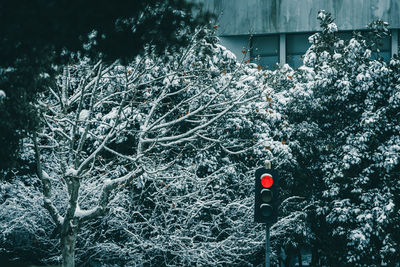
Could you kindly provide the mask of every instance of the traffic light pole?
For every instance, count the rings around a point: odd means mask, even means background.
[[[266,233],[265,250],[265,266],[270,267],[270,258],[271,254],[270,243],[270,229],[273,224],[277,221],[278,210],[279,186],[279,173],[277,170],[271,169],[271,161],[265,161],[265,167],[257,168],[254,173],[254,177],[255,185],[254,190],[255,194],[254,213],[254,222],[259,223],[265,224]]]
[[[265,265],[266,267],[270,267],[270,225],[268,222],[266,225],[266,238],[265,259]]]
[[[265,257],[265,265],[266,267],[270,267],[270,223],[267,223],[266,226],[266,247],[265,252],[266,250]],[[266,170],[267,169],[271,169],[271,163],[268,159],[265,163]]]

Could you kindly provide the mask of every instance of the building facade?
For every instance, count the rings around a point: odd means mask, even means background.
[[[217,32],[222,44],[234,52],[239,59],[250,60],[260,65],[272,68],[276,67],[277,63],[282,64],[287,63],[293,67],[299,67],[302,61],[301,57],[309,47],[308,37],[319,30],[319,23],[317,16],[319,10],[325,10],[331,13],[339,30],[339,36],[345,39],[350,38],[353,30],[366,30],[368,24],[375,20],[380,19],[388,22],[391,32],[391,36],[384,40],[381,49],[381,54],[386,60],[398,53],[400,21],[400,0],[203,0],[204,8],[217,15],[218,30]]]

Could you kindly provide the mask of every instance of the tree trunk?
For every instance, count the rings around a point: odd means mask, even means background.
[[[286,257],[284,263],[285,267],[293,267],[295,264],[295,256],[294,258],[295,254],[291,251],[285,251],[286,253]]]
[[[284,266],[284,252],[282,247],[281,247],[277,250],[279,251],[278,256],[278,266],[280,267]]]
[[[79,219],[74,217],[77,205],[78,194],[79,192],[80,182],[78,178],[73,176],[69,176],[71,177],[66,177],[68,188],[68,192],[70,196],[69,202],[69,206],[66,213],[62,226],[61,233],[61,246],[63,261],[62,267],[75,267],[74,257],[75,259],[75,249],[77,234],[79,230]]]
[[[297,249],[298,264],[299,267],[300,267],[304,266],[302,264],[302,259],[301,250],[299,249]]]
[[[319,266],[319,257],[318,250],[315,245],[315,243],[312,249],[312,253],[311,262],[310,266]]]
[[[72,231],[66,235],[61,237],[62,260],[62,266],[65,267],[74,267],[75,265],[75,247],[77,234],[76,231]]]

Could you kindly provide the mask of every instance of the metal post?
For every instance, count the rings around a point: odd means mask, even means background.
[[[266,160],[265,163],[265,168],[267,169],[271,169],[271,161],[270,160]]]
[[[266,225],[266,237],[265,260],[265,265],[266,267],[270,267],[270,225],[268,222]],[[271,169],[271,165],[272,165],[270,160],[266,160],[265,163],[265,168],[267,169]]]
[[[266,225],[266,247],[265,252],[266,250],[265,257],[265,265],[266,267],[270,267],[270,225],[268,222]]]

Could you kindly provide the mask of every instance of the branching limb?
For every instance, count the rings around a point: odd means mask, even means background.
[[[50,178],[47,173],[43,171],[41,161],[41,156],[38,144],[36,131],[33,135],[33,140],[35,152],[35,156],[37,171],[37,175],[38,177],[41,181],[43,186],[44,206],[48,211],[53,220],[56,224],[58,226],[62,225],[63,219],[57,209],[53,204],[51,198],[51,185]]]
[[[143,168],[139,168],[139,169],[132,171],[125,175],[116,179],[108,179],[104,182],[101,194],[98,201],[97,206],[89,210],[80,210],[75,213],[75,216],[79,217],[81,222],[87,221],[95,218],[104,214],[106,210],[107,205],[109,202],[109,198],[111,193],[115,189],[121,184],[128,183],[132,181],[136,177],[141,176],[144,172]]]

